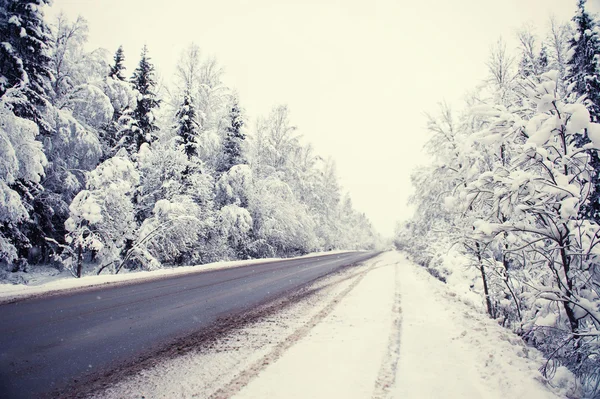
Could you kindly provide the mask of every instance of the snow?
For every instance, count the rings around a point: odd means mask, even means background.
[[[561,205],[560,212],[562,218],[565,219],[573,218],[574,220],[578,215],[579,211],[579,207],[578,205],[579,199],[575,197],[569,197],[561,201]]]
[[[307,336],[287,351],[283,357],[269,367],[233,398],[238,399],[263,398],[367,398],[372,396],[374,386],[379,377],[381,366],[385,363],[390,335],[398,333],[392,330],[394,296],[396,283],[395,268],[396,254],[390,253],[378,258],[374,263],[379,266],[368,273],[364,279],[330,314],[311,330]]]
[[[144,280],[158,279],[191,273],[235,267],[246,266],[256,264],[284,260],[281,258],[259,259],[216,262],[202,265],[184,266],[148,271],[142,271],[128,272],[124,270],[119,274],[113,274],[85,276],[81,278],[75,278],[67,272],[58,272],[55,268],[36,267],[35,270],[40,269],[43,273],[27,273],[31,278],[29,284],[0,284],[0,303],[34,296],[64,292],[71,290],[90,288],[108,284],[121,284]],[[343,250],[324,252],[317,252],[302,256],[301,258],[348,252]]]
[[[96,398],[112,398],[140,396],[147,398],[193,397],[274,398],[438,398],[511,398],[546,399],[578,394],[573,387],[573,376],[563,368],[558,369],[551,387],[537,370],[545,360],[538,351],[526,346],[519,337],[498,325],[454,292],[451,286],[441,283],[399,252],[388,252],[340,275],[333,275],[314,284],[317,294],[220,338],[217,343],[179,357],[166,360],[99,393]]]
[[[577,133],[581,131],[589,125],[590,121],[590,116],[589,112],[586,107],[582,104],[569,104],[564,107],[565,111],[571,114],[567,124],[567,134],[573,134]]]
[[[600,124],[596,123],[590,123],[588,126],[588,136],[593,144],[593,148],[598,149],[600,149]]]
[[[428,274],[425,270],[405,260],[401,265],[400,291],[402,295],[402,309],[403,313],[400,358],[398,369],[398,381],[394,396],[400,398],[439,397],[440,392],[444,392],[444,398],[529,398],[555,398],[567,393],[568,381],[561,381],[565,386],[555,388],[555,394],[546,386],[538,369],[544,360],[540,352],[526,346],[521,339],[463,302],[454,291]]]

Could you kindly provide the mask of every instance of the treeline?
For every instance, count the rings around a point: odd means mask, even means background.
[[[219,260],[296,255],[318,250],[372,248],[379,239],[365,216],[354,210],[349,195],[342,195],[333,160],[320,158],[310,145],[303,145],[285,106],[278,106],[248,133],[247,119],[237,94],[222,83],[223,70],[215,60],[201,56],[198,46],[191,44],[180,57],[173,86],[158,84],[149,50],[144,46],[136,69],[129,75],[124,66],[125,52],[119,47],[113,59],[102,50],[85,51],[88,27],[83,17],[71,22],[63,14],[48,24],[42,13],[49,0],[0,0],[0,223],[0,262],[10,271],[26,270],[36,264],[49,264],[70,269],[77,277],[85,273],[116,272],[122,269],[152,269],[167,265],[196,264]]]
[[[580,1],[571,25],[551,21],[549,32],[540,38],[529,28],[518,31],[519,49],[511,54],[501,41],[492,50],[488,63],[489,79],[469,95],[464,112],[455,112],[443,105],[439,114],[429,117],[428,129],[431,135],[427,148],[433,160],[431,165],[416,171],[412,178],[416,193],[412,198],[416,211],[414,218],[397,229],[396,246],[409,252],[415,260],[444,282],[464,272],[460,269],[470,265],[472,271],[463,282],[465,289],[479,292],[489,315],[503,325],[511,328],[550,359],[542,371],[549,377],[565,366],[580,378],[583,394],[594,398],[600,391],[600,166],[598,154],[600,142],[600,28],[596,19],[585,10],[585,1]],[[459,251],[465,262],[448,261],[451,251]]]

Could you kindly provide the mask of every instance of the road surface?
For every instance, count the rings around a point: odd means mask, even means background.
[[[296,259],[195,273],[126,285],[97,288],[75,293],[28,299],[0,306],[0,398],[35,398],[55,395],[66,389],[81,385],[95,376],[126,365],[140,356],[154,353],[178,339],[210,327],[223,317],[239,314],[287,294],[318,278],[373,257],[376,253],[353,252]]]

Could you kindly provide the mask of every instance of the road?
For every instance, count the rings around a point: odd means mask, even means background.
[[[352,252],[296,259],[188,274],[127,285],[102,287],[81,292],[28,299],[9,304],[0,305],[0,398],[36,398],[55,395],[59,392],[90,380],[96,375],[127,365],[143,354],[147,356],[164,348],[178,339],[211,327],[225,316],[238,315],[277,298],[284,296],[318,278],[373,257],[377,253]]]

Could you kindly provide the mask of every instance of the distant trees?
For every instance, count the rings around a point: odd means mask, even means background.
[[[478,292],[489,315],[501,324],[512,328],[551,359],[543,371],[550,377],[558,366],[565,366],[579,376],[587,396],[597,395],[600,372],[597,356],[600,325],[600,230],[596,213],[598,176],[596,162],[600,144],[600,126],[594,113],[599,100],[594,92],[597,79],[598,58],[596,46],[598,28],[581,1],[574,21],[576,29],[573,40],[568,45],[566,29],[553,21],[546,41],[540,41],[528,30],[519,32],[521,59],[515,64],[504,46],[495,46],[489,60],[490,80],[471,96],[463,113],[452,112],[448,107],[442,107],[438,115],[430,117],[428,128],[432,136],[427,146],[434,160],[432,164],[415,172],[412,179],[416,190],[412,200],[416,207],[415,217],[396,232],[396,246],[406,251],[442,281],[464,278],[465,288]],[[448,252],[460,254],[461,263],[448,260]]]

